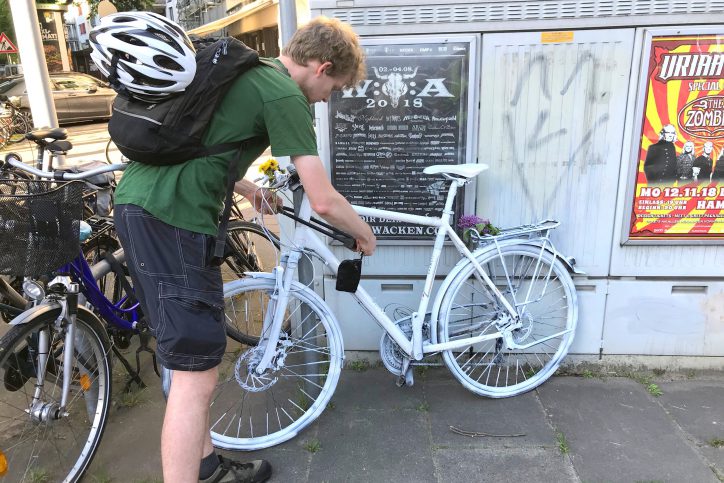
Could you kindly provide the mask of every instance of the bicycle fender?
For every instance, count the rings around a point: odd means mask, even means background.
[[[31,308],[22,313],[9,322],[9,325],[16,326],[27,323],[34,319],[34,318],[47,313],[56,312],[60,313],[61,308],[59,303],[54,302],[47,302]],[[100,324],[102,324],[95,314],[83,306],[78,305],[78,312],[94,319]]]
[[[565,258],[562,254],[553,252],[549,247],[545,247],[545,250],[549,253],[553,255],[564,264],[564,265],[571,274],[580,275],[584,275],[587,273],[580,270],[575,267],[575,259],[571,257],[572,258]],[[525,240],[519,243],[540,248],[543,244],[538,243],[534,240]]]

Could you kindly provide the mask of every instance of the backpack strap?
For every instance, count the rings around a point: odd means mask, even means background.
[[[252,138],[242,141],[233,158],[229,163],[227,175],[227,187],[225,200],[222,215],[214,245],[214,249],[213,256],[210,263],[213,265],[220,265],[223,261],[228,227],[233,199],[234,189],[237,175],[241,166],[241,154],[246,144],[256,138]]]
[[[233,148],[237,148],[234,158],[230,161],[227,174],[227,188],[225,201],[221,219],[214,245],[214,249],[213,256],[210,263],[213,265],[219,265],[223,262],[226,240],[231,209],[233,202],[233,196],[236,180],[236,176],[241,166],[241,154],[243,150],[255,137],[238,142],[233,142],[220,144],[212,146],[206,148],[208,154],[219,154]],[[275,62],[270,59],[260,58],[259,63],[273,68],[279,72],[284,73],[280,67]]]

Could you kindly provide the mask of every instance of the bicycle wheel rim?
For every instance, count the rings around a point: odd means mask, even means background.
[[[259,376],[253,374],[254,361],[261,355],[259,348],[229,341],[224,359],[219,367],[219,380],[210,409],[211,435],[214,446],[234,450],[251,450],[269,447],[289,440],[310,424],[323,412],[337,384],[343,363],[343,347],[336,321],[321,299],[303,286],[295,284],[287,308],[290,330],[281,336],[273,363],[275,367]],[[227,302],[236,302],[235,315],[262,317],[267,309],[268,296],[275,291],[275,281],[247,279],[234,283],[225,295]],[[310,313],[303,314],[304,306]]]
[[[229,255],[225,257],[224,262],[221,266],[222,278],[225,284],[241,278],[248,272],[263,272],[277,265],[279,261],[279,241],[273,234],[269,234],[256,224],[243,221],[235,221],[230,223],[227,235],[227,251]],[[226,322],[227,335],[237,342],[254,345],[258,343],[258,337],[254,335],[254,329],[247,320],[227,317]]]
[[[555,371],[566,354],[574,336],[577,319],[577,303],[574,285],[565,267],[546,251],[539,259],[539,247],[502,247],[500,256],[497,250],[492,250],[479,259],[480,264],[510,304],[518,303],[521,316],[521,327],[512,331],[513,340],[520,345],[534,344],[528,348],[508,348],[504,338],[498,338],[442,353],[445,363],[457,379],[467,388],[477,394],[495,398],[515,396],[533,389],[547,380]],[[443,301],[438,336],[440,343],[469,337],[492,334],[504,323],[507,312],[483,287],[471,264],[456,277]]]
[[[279,264],[279,250],[280,244],[278,238],[272,233],[266,231],[257,224],[244,221],[231,221],[227,231],[227,248],[224,266],[226,270],[221,269],[225,282],[241,278],[245,272],[265,272]]]
[[[29,408],[37,379],[32,373],[37,370],[37,357],[31,355],[41,330],[48,330],[52,357],[48,366],[40,400],[51,413],[58,408],[63,379],[54,375],[63,373],[64,334],[57,331],[54,324],[59,311],[53,311],[10,330],[0,341],[3,350],[0,359],[0,390],[4,391],[0,403],[0,448],[8,461],[8,481],[77,481],[87,469],[98,447],[107,418],[110,402],[110,362],[107,355],[107,343],[97,328],[78,318],[75,326],[76,356],[74,360],[73,379],[64,417],[50,422],[37,422],[25,410]],[[43,414],[39,409],[35,414]]]

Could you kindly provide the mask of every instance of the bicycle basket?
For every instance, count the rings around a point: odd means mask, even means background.
[[[79,182],[60,183],[51,181],[27,180],[0,180],[0,259],[0,274],[22,276],[39,276],[49,273],[78,256],[80,247],[79,232],[83,206],[83,184]]]

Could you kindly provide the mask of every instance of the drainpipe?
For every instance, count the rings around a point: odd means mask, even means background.
[[[297,28],[297,23],[296,0],[279,0],[279,13],[280,35],[281,43],[283,47],[291,38]]]

